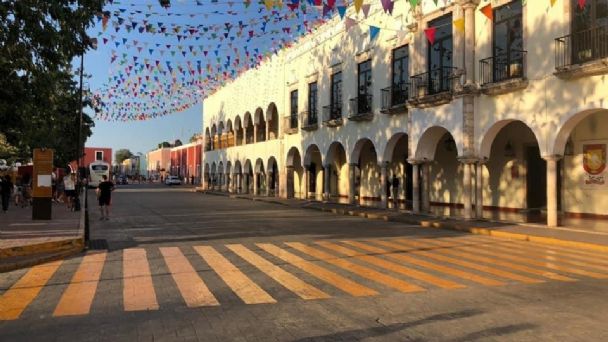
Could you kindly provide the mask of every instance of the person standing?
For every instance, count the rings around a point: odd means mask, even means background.
[[[74,199],[76,194],[75,181],[75,174],[73,173],[68,176],[66,175],[63,182],[64,184],[64,191],[66,199],[67,207],[68,210],[72,211],[74,208]]]
[[[393,207],[396,209],[398,209],[398,198],[399,182],[399,178],[395,175],[397,174],[393,174],[392,179],[392,193]]]
[[[100,220],[109,220],[109,208],[111,204],[111,193],[114,189],[114,184],[110,181],[108,181],[107,175],[102,175],[103,181],[99,185],[96,191],[97,193],[99,205],[100,206],[101,216]]]
[[[12,183],[9,175],[7,175],[1,180],[0,185],[0,192],[2,204],[2,208],[3,212],[7,212],[12,192],[13,190],[13,185]]]

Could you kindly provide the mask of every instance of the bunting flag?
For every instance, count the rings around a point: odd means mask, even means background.
[[[409,0],[409,1],[411,8],[415,8],[419,3],[419,0]]]
[[[370,4],[363,4],[362,6],[362,10],[364,14],[365,18],[367,18],[370,10],[371,6]]]
[[[394,2],[391,0],[381,0],[381,2],[383,9],[386,12],[384,13],[392,14]]]
[[[345,15],[346,11],[346,6],[337,6],[337,9],[341,19],[343,19]]]
[[[354,0],[354,5],[356,13],[358,14],[361,9],[362,3],[363,5],[363,0]]]
[[[370,37],[370,41],[373,41],[379,33],[380,32],[380,28],[375,26],[370,25],[369,29]]]
[[[464,32],[465,30],[465,22],[464,18],[457,18],[459,19],[455,19],[453,22],[454,27],[460,32]]]
[[[430,44],[433,45],[435,41],[436,28],[434,27],[430,27],[426,29],[425,28],[424,32]]]
[[[578,5],[579,9],[583,10],[585,8],[586,4],[586,0],[578,0]]]
[[[491,3],[481,8],[480,10],[489,20],[493,20],[493,9]]]
[[[344,24],[345,24],[345,30],[348,31],[350,30],[350,28],[357,25],[357,21],[349,17],[346,17]]]
[[[550,0],[550,5],[552,8],[555,4],[557,0]]]

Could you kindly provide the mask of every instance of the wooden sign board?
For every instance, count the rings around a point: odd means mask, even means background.
[[[32,196],[35,198],[52,198],[52,182],[53,160],[53,149],[34,149],[33,158],[33,187]]]

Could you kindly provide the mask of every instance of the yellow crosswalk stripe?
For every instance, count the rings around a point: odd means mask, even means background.
[[[468,253],[461,250],[461,243],[448,242],[435,239],[408,240],[400,239],[396,241],[402,242],[408,246],[416,248],[433,248],[433,252],[435,252],[454,257],[467,259],[473,261],[504,267],[514,270],[548,278],[549,279],[564,281],[575,281],[575,279],[555,273],[537,269],[514,263],[482,255],[478,253]],[[483,269],[483,271],[507,278],[525,283],[539,283],[544,281],[538,279],[516,274],[506,271],[496,269],[492,267],[488,267],[487,269]],[[470,262],[459,259],[461,263],[465,263],[469,266],[461,265],[467,267],[479,267],[480,271],[484,265],[472,264]]]
[[[457,269],[452,267],[441,265],[407,255],[399,252],[391,253],[384,249],[372,246],[356,241],[346,241],[344,242],[356,247],[378,253],[386,253],[387,257],[423,267],[429,269],[437,271],[464,279],[488,286],[499,286],[504,285],[504,282]],[[395,249],[398,251],[403,249],[401,246],[387,241],[374,240],[373,242],[387,247]]]
[[[317,241],[316,243],[326,248],[350,257],[356,258],[387,270],[402,274],[421,281],[443,288],[451,289],[462,288],[467,286],[452,281],[440,278],[424,272],[419,271],[415,269],[403,266],[374,256],[364,255],[354,250],[326,241]]]
[[[310,285],[296,277],[292,274],[273,264],[241,244],[231,244],[225,246],[230,250],[263,272],[286,288],[305,300],[330,298],[330,296],[322,291],[311,285]]]
[[[131,248],[123,250],[123,303],[125,311],[158,310],[159,306],[157,302],[156,295],[150,271],[146,250],[141,248]]]
[[[363,277],[405,293],[425,291],[424,288],[390,276],[367,267],[356,264],[346,260],[338,258],[332,255],[315,248],[307,246],[298,242],[285,243],[287,245],[301,252],[309,255]]]
[[[551,261],[542,261],[535,259],[517,256],[510,253],[501,253],[481,247],[477,249],[474,249],[470,247],[461,247],[462,250],[474,252],[481,252],[492,255],[494,257],[521,263],[532,265],[554,270],[563,273],[567,273],[580,275],[600,279],[604,279],[608,278],[608,274],[604,274],[591,271],[584,270],[577,268],[569,267],[565,265],[561,265]],[[494,249],[496,246],[490,246]]]
[[[276,300],[244,274],[229,261],[212,247],[208,246],[193,246],[197,252],[205,261],[232,290],[238,296],[247,304],[276,303]]]
[[[180,292],[183,299],[188,307],[215,306],[220,305],[215,297],[210,291],[204,282],[178,247],[160,247],[159,249]]]
[[[354,296],[371,296],[379,294],[374,290],[359,284],[313,263],[303,259],[300,257],[272,244],[266,243],[258,243],[257,246],[272,255],[283,260],[321,280],[326,282],[335,287]]]
[[[106,252],[93,252],[84,256],[76,272],[73,276],[69,285],[63,294],[59,302],[54,311],[53,316],[60,316],[83,315],[89,313],[98,285],[107,254]]]
[[[13,320],[18,319],[27,306],[35,299],[41,290],[56,271],[62,263],[62,261],[56,261],[33,267],[0,297],[0,320]]]

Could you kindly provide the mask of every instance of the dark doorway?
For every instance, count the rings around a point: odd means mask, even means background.
[[[539,148],[536,144],[533,146],[526,146],[526,162],[527,166],[526,179],[526,188],[527,208],[531,211],[536,212],[540,212],[540,209],[546,207],[547,200],[546,195],[546,162],[541,158]]]
[[[310,174],[309,179],[309,192],[316,193],[316,182],[317,172],[317,168],[315,163],[311,163],[309,169]]]

